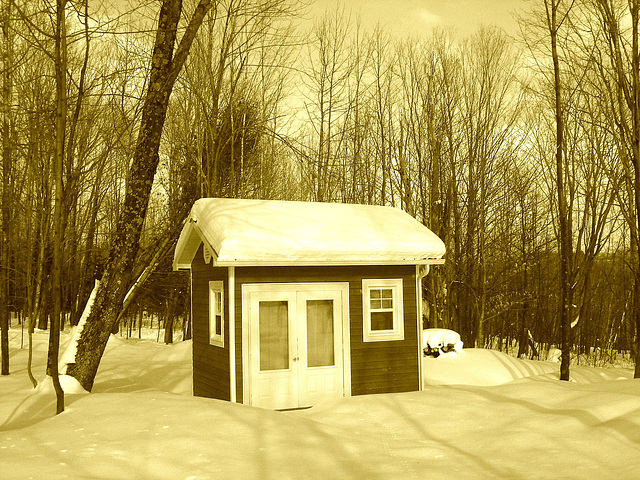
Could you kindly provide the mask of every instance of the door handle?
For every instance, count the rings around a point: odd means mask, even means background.
[[[291,360],[295,361],[299,361],[299,357],[295,357]]]

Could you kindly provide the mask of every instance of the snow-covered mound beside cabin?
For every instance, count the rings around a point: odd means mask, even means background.
[[[559,376],[559,364],[553,361],[539,361],[524,359],[519,359],[495,350],[470,348],[442,355],[436,358],[427,356],[423,357],[423,386],[434,385],[465,385],[488,386],[500,385],[522,379],[529,381],[556,381]],[[597,368],[578,365],[571,365],[571,382],[581,384],[604,381],[632,379],[632,370],[621,368]]]
[[[277,412],[190,396],[190,341],[167,346],[150,341],[111,338],[91,394],[68,395],[66,412],[54,417],[54,396],[45,390],[33,393],[25,371],[26,350],[20,350],[15,330],[11,332],[11,376],[0,378],[0,462],[3,479],[47,478],[66,479],[174,479],[255,478],[274,479],[305,478],[316,479],[492,478],[635,479],[640,469],[640,380],[631,380],[630,370],[572,367],[576,382],[557,382],[557,364],[519,360],[496,352],[468,349],[457,355],[424,358],[425,391],[352,397],[320,404],[305,411]],[[35,333],[35,372],[43,374],[46,354],[46,334]]]
[[[432,328],[423,330],[423,350],[425,354],[437,357],[441,354],[452,352],[460,353],[463,348],[463,343],[459,334],[452,330],[440,328]]]

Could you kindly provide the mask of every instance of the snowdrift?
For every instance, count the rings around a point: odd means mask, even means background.
[[[559,376],[559,364],[552,361],[536,361],[516,358],[495,350],[477,349],[462,349],[460,353],[452,352],[443,354],[436,358],[426,356],[423,360],[423,373],[424,385],[467,385],[488,386],[499,385],[521,379],[529,381],[557,381]],[[571,382],[576,383],[587,383],[603,381],[631,379],[633,375],[629,369],[617,368],[597,368],[575,365],[571,366]]]
[[[12,375],[0,378],[0,456],[3,479],[42,478],[159,478],[244,478],[248,479],[329,478],[592,478],[635,479],[640,468],[640,382],[628,370],[573,367],[574,382],[557,382],[557,364],[517,360],[497,352],[469,349],[424,360],[425,390],[420,392],[352,397],[321,404],[305,411],[277,412],[190,396],[190,342],[166,346],[147,341],[111,339],[92,394],[67,395],[67,410],[53,417],[55,397],[48,392],[33,393],[25,373],[26,351],[12,349]],[[46,348],[46,334],[36,334],[36,371],[42,372]]]

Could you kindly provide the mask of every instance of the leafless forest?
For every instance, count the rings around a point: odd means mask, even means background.
[[[154,85],[152,69],[163,38],[159,1],[123,2],[76,0],[2,0],[2,226],[0,300],[4,355],[8,318],[27,329],[75,325],[93,286],[118,253],[114,246],[125,222],[127,189],[143,169],[148,174],[148,206],[141,207],[139,245],[124,268],[131,274],[116,287],[121,301],[138,278],[123,307],[113,313],[115,328],[136,328],[144,312],[158,316],[171,342],[172,322],[188,322],[188,274],[170,271],[173,247],[192,202],[199,197],[238,197],[395,205],[414,215],[447,243],[446,262],[425,278],[425,326],[456,329],[467,346],[518,347],[518,355],[542,356],[552,344],[602,364],[625,354],[637,359],[640,324],[640,87],[639,0],[535,0],[521,16],[517,38],[487,25],[466,38],[445,29],[410,38],[393,37],[381,27],[361,26],[356,13],[337,7],[309,21],[303,4],[292,0],[163,1],[178,4],[177,41],[194,34],[192,43],[168,56],[170,62],[184,61],[167,93],[166,115],[158,130],[158,153],[141,153],[143,116]],[[204,8],[197,34],[187,26],[199,10]],[[137,158],[154,156],[156,167],[140,167]]]

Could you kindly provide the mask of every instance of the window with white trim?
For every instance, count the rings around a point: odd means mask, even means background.
[[[402,279],[362,279],[363,310],[363,340],[367,342],[400,340],[404,340],[404,329],[402,295]]]
[[[224,347],[224,300],[223,281],[209,281],[209,344]]]

